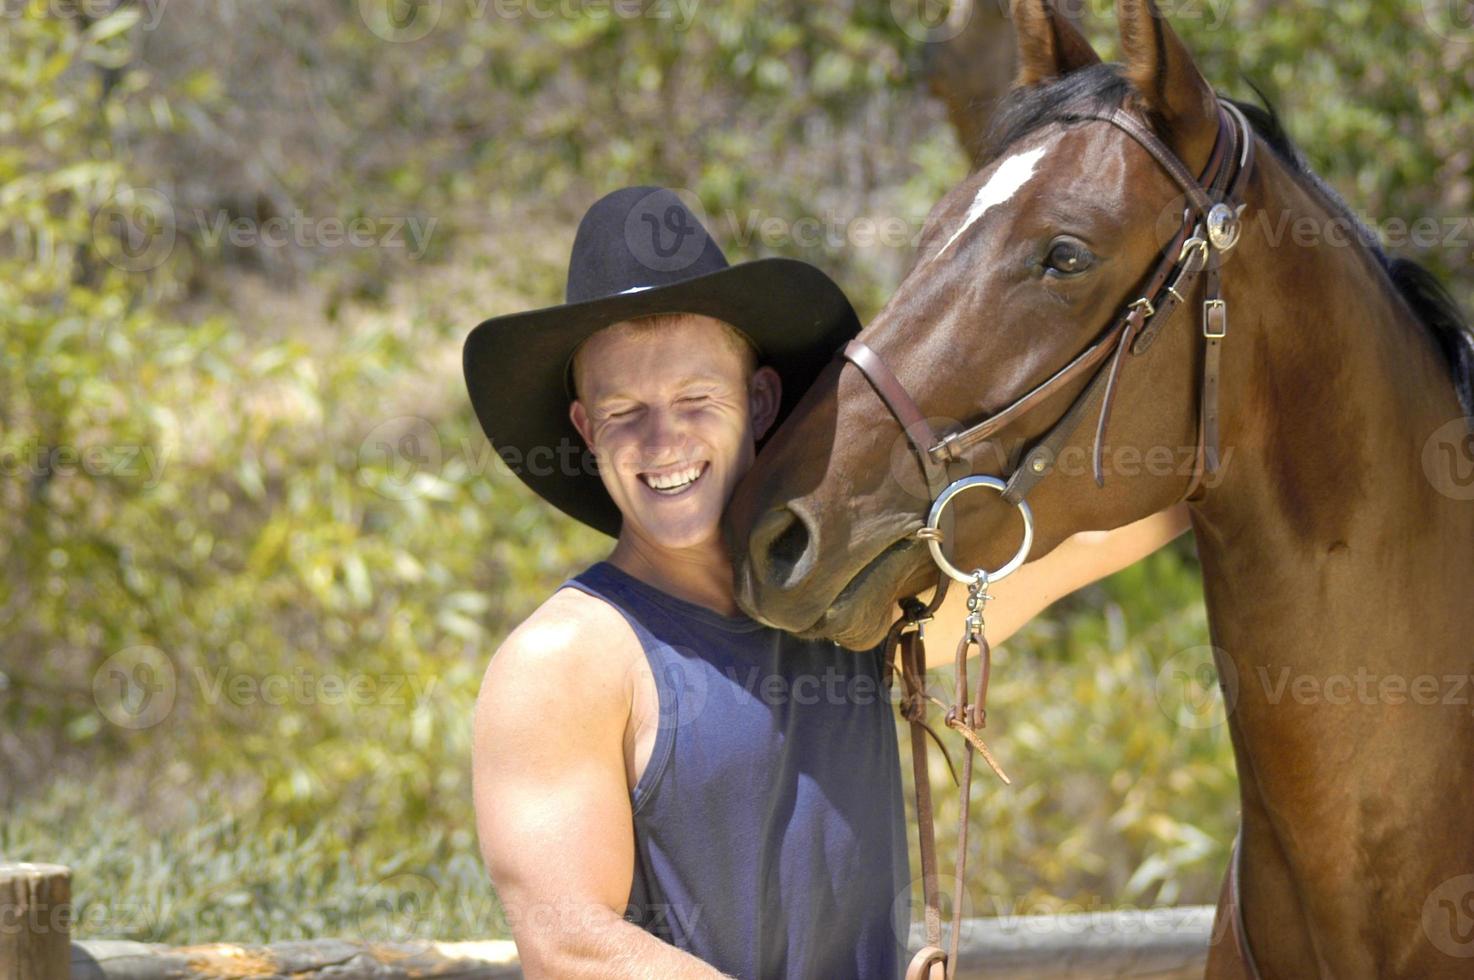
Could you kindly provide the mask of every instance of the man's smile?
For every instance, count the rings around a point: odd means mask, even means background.
[[[642,472],[638,474],[639,480],[655,493],[665,497],[670,497],[682,495],[699,481],[706,473],[710,464],[704,460],[695,463],[659,471]]]

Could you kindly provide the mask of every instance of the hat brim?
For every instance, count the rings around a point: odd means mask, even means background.
[[[501,458],[528,487],[566,514],[613,537],[618,535],[622,516],[604,488],[592,456],[569,417],[564,368],[578,343],[614,322],[663,313],[695,313],[723,320],[747,334],[761,352],[761,362],[773,367],[781,378],[782,392],[775,430],[842,344],[859,332],[859,321],[843,290],[818,268],[796,259],[770,258],[743,263],[674,284],[488,319],[472,329],[463,348],[463,368],[470,398],[480,424]]]

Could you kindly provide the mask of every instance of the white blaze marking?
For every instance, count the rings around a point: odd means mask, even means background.
[[[1045,147],[1039,147],[1033,150],[1017,154],[1003,161],[988,180],[978,191],[961,225],[938,252],[933,255],[929,262],[941,256],[970,227],[982,217],[987,210],[996,205],[1007,202],[1034,174],[1035,166],[1045,153]]]

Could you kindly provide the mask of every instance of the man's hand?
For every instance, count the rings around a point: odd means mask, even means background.
[[[632,657],[644,658],[637,638],[618,612],[581,593],[569,590],[556,594],[507,638],[486,671],[474,714],[473,789],[480,847],[516,942],[525,977],[716,978],[722,973],[622,918],[633,882],[634,835],[623,745],[633,697]]]
[[[1070,536],[1046,556],[1024,564],[1013,573],[986,590],[993,597],[984,607],[987,640],[995,647],[1056,600],[1136,562],[1179,536],[1190,524],[1187,504],[1178,504],[1166,510],[1110,531],[1084,531]],[[967,587],[953,581],[933,621],[926,625],[928,636],[928,668],[952,664],[957,640],[962,636],[966,614]],[[919,597],[923,602],[929,601],[934,591],[930,589]],[[976,646],[969,653],[977,656]]]

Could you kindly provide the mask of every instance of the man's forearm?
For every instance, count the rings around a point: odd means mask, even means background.
[[[1048,555],[1022,565],[1016,572],[987,589],[995,598],[984,607],[987,636],[993,645],[1001,644],[1019,628],[1058,599],[1130,565],[1173,540],[1190,526],[1185,503],[1111,531],[1088,531],[1073,535]],[[966,587],[953,582],[928,634],[947,638],[946,647],[960,634],[965,616]]]
[[[727,976],[696,957],[667,943],[601,905],[576,921],[550,929],[551,922],[539,922],[535,914],[530,915],[525,929],[514,929],[523,975],[530,980],[570,979],[611,980],[718,980]],[[554,913],[551,919],[563,918]]]

